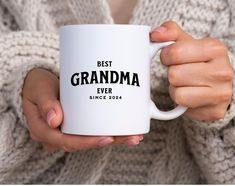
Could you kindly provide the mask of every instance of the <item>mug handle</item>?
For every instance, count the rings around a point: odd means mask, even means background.
[[[152,100],[150,100],[150,117],[154,119],[165,120],[170,120],[178,117],[184,113],[187,109],[187,107],[182,106],[178,105],[177,107],[172,110],[168,111],[160,111],[156,106]],[[172,44],[176,42],[170,41],[168,42],[164,42],[158,43],[150,42],[150,58],[152,59],[155,54],[162,48]]]

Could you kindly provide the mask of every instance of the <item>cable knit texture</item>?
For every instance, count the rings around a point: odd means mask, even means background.
[[[152,121],[150,133],[145,135],[144,141],[139,145],[134,147],[124,146],[115,146],[69,153],[61,152],[51,153],[45,152],[40,144],[31,140],[28,132],[25,118],[22,109],[22,88],[24,79],[29,71],[36,67],[45,68],[58,75],[58,56],[59,52],[57,30],[61,25],[70,24],[78,24],[97,23],[110,24],[114,23],[106,0],[16,0],[0,0],[0,125],[0,183],[25,183],[85,184],[122,183],[130,184],[163,183],[235,183],[235,128],[233,119],[235,115],[235,101],[233,97],[230,107],[224,119],[213,122],[200,122],[181,117],[172,121]],[[129,24],[144,24],[149,25],[153,28],[170,19],[176,21],[186,31],[196,38],[209,37],[215,37],[224,41],[229,49],[232,66],[235,62],[235,5],[233,0],[138,0]],[[159,55],[153,59],[151,66],[151,79],[152,97],[161,109],[169,109],[173,107],[168,94],[168,85],[166,69],[159,61]]]

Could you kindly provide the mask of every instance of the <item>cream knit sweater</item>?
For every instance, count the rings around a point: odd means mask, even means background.
[[[57,30],[59,26],[66,24],[101,23],[113,24],[113,22],[107,2],[102,0],[0,0],[0,29],[1,33],[0,40],[0,183],[45,183],[70,184],[81,183],[85,184],[106,183],[194,183],[235,183],[235,128],[234,124],[235,110],[235,101],[233,96],[231,105],[224,119],[210,123],[193,121],[183,117],[170,121],[152,121],[150,133],[145,135],[144,141],[139,145],[134,147],[124,146],[115,146],[89,150],[85,150],[73,153],[58,152],[50,154],[42,149],[41,145],[31,140],[27,130],[22,108],[21,92],[24,78],[29,70],[37,66],[46,68],[54,73],[58,74],[58,41]],[[217,37],[226,43],[230,51],[231,63],[234,64],[235,44],[235,5],[234,0],[139,0],[135,8],[130,24],[145,24],[154,27],[169,19],[174,20],[195,37]],[[172,104],[169,97],[166,70],[159,61],[159,56],[152,61],[151,76],[152,97],[162,109],[170,109]]]

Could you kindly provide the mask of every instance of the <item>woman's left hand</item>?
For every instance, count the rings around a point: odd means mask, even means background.
[[[230,103],[232,95],[232,84],[234,73],[229,60],[227,48],[222,42],[217,39],[211,38],[195,39],[186,33],[173,21],[168,21],[163,24],[151,32],[151,40],[157,42],[172,41],[176,41],[176,43],[164,48],[161,53],[161,60],[163,64],[169,67],[168,72],[168,77],[170,84],[169,90],[171,98],[173,99],[175,103],[185,106],[189,108],[186,112],[185,115],[193,119],[199,120],[210,121],[221,119],[224,117]]]

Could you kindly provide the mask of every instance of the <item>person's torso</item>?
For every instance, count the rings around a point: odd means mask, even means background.
[[[193,160],[189,151],[183,128],[184,120],[177,119],[172,121],[164,122],[156,120],[152,122],[151,132],[145,135],[144,141],[139,145],[134,147],[122,146],[115,146],[106,148],[81,151],[74,153],[67,153],[62,158],[51,161],[50,156],[46,157],[51,164],[50,168],[32,181],[39,183],[45,182],[64,183],[138,183],[195,183],[199,181],[199,176],[198,169]],[[197,37],[214,36],[220,36],[221,33],[215,31],[216,27],[220,26],[218,20],[222,20],[221,13],[226,8],[226,2],[221,0],[212,1],[204,0],[199,1],[191,0],[160,0],[156,1],[148,0],[138,0],[134,7],[133,13],[128,18],[128,24],[135,24],[148,25],[153,28],[168,20],[173,20],[183,27],[184,30]],[[113,24],[114,22],[110,8],[106,0],[91,0],[67,1],[50,0],[37,2],[41,5],[33,5],[35,11],[22,11],[24,8],[12,3],[15,16],[17,16],[20,28],[27,30],[56,31],[61,25],[70,24]],[[158,57],[156,57],[151,66],[151,82],[152,94],[157,104],[162,105],[165,109],[169,109],[172,105],[169,100],[166,68],[160,64]]]

